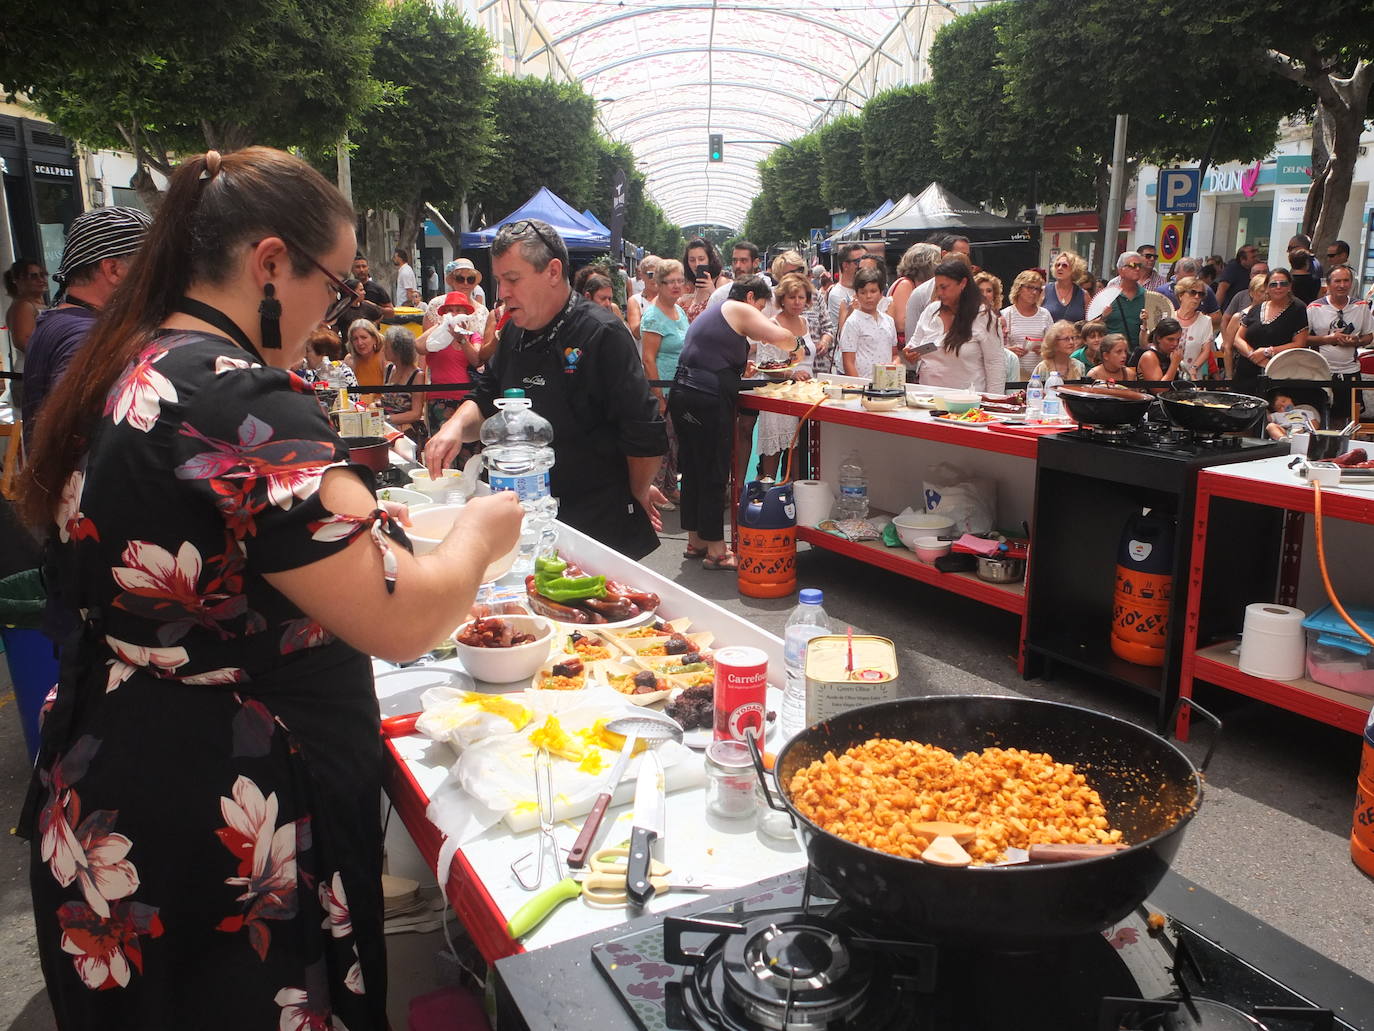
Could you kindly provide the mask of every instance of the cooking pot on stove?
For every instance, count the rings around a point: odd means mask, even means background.
[[[1267,402],[1262,398],[1244,394],[1219,391],[1175,389],[1160,396],[1160,400],[1170,421],[1183,428],[1205,434],[1244,432],[1252,430],[1267,410]]]
[[[342,438],[349,451],[351,462],[360,464],[377,473],[385,472],[389,466],[390,443],[386,438],[373,436],[350,436]]]
[[[905,404],[906,396],[905,387],[891,388],[879,388],[870,384],[863,387],[842,387],[842,394],[861,394],[861,404],[867,411],[891,411]]]
[[[1155,889],[1181,845],[1183,831],[1203,800],[1200,770],[1207,768],[1210,748],[1199,769],[1171,743],[1135,724],[1082,707],[1028,698],[984,696],[934,696],[902,699],[853,709],[804,730],[784,746],[775,763],[781,800],[769,800],[791,814],[815,871],[841,899],[920,929],[922,939],[937,944],[993,941],[1006,949],[1050,939],[1095,933],[1127,915]],[[1060,863],[946,867],[877,851],[827,832],[800,812],[789,788],[796,773],[831,751],[838,754],[878,736],[934,744],[956,754],[993,746],[1024,748],[1075,766],[1099,793],[1111,825],[1120,830],[1129,847],[1106,855]],[[1220,730],[1215,717],[1193,706]]]
[[[1107,386],[1099,387],[1063,386],[1058,389],[1058,394],[1070,416],[1078,423],[1099,426],[1119,426],[1132,425],[1140,421],[1154,402],[1152,395],[1124,387]]]

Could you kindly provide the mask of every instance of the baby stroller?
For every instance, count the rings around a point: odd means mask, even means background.
[[[1338,420],[1338,426],[1332,426],[1333,397],[1329,387],[1317,386],[1316,382],[1329,383],[1332,376],[1327,360],[1318,352],[1307,349],[1290,349],[1279,354],[1270,361],[1261,380],[1265,400],[1272,406],[1275,397],[1281,394],[1290,396],[1295,406],[1314,408],[1320,417],[1319,429],[1339,428],[1346,420]],[[1296,380],[1313,381],[1313,385],[1269,385],[1275,381],[1292,381]]]

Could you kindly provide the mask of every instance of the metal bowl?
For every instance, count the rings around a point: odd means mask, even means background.
[[[977,561],[977,576],[982,580],[993,583],[1010,583],[1019,582],[1025,576],[1025,560],[1017,558],[993,557],[978,556]]]

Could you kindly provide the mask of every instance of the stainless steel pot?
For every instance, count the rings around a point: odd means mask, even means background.
[[[990,557],[978,556],[977,561],[977,574],[979,578],[992,583],[1011,583],[1020,581],[1025,576],[1025,560],[1020,558]]]

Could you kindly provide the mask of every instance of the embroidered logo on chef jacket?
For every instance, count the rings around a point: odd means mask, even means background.
[[[546,383],[542,375],[537,374],[532,376],[526,377],[522,381],[525,386],[545,386]]]
[[[564,370],[565,374],[570,374],[575,372],[579,361],[582,356],[582,349],[577,347],[569,347],[564,349]]]

